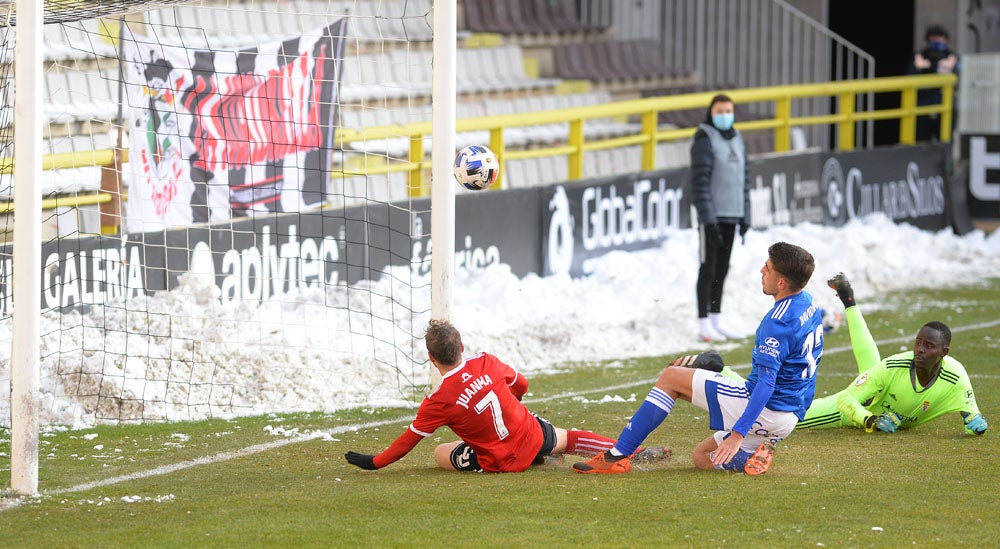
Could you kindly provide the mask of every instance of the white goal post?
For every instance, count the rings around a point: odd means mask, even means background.
[[[13,250],[18,259],[15,263],[13,283],[18,290],[14,296],[14,307],[19,313],[14,317],[11,348],[11,488],[16,495],[32,495],[38,492],[39,394],[40,349],[36,342],[40,342],[40,305],[38,297],[41,290],[39,266],[41,262],[41,194],[36,191],[36,183],[41,177],[42,106],[36,94],[26,94],[24,100],[15,111],[15,208],[18,214],[15,220],[15,240]],[[21,89],[42,89],[42,39],[43,3],[30,0],[17,0],[16,9],[23,40],[17,40],[15,48],[15,86]]]
[[[176,420],[415,403],[435,382],[420,339],[429,318],[451,318],[455,263],[455,193],[451,165],[456,147],[457,2],[453,0],[235,0],[94,2],[58,17],[59,4],[19,0],[4,35],[17,46],[10,107],[15,90],[44,90],[17,94],[13,136],[0,153],[0,160],[12,152],[14,209],[13,244],[0,242],[0,336],[9,332],[11,356],[7,369],[0,360],[0,390],[10,386],[10,401],[0,396],[0,434],[10,414],[12,491],[19,496],[38,493],[39,426]],[[431,174],[431,197],[421,199],[405,179],[415,162],[392,148],[393,137],[352,143],[334,141],[338,130],[377,126],[400,114],[432,120]],[[125,202],[125,215],[106,207],[108,198]],[[389,70],[412,77],[409,84],[387,79]],[[86,202],[100,186],[104,202]],[[254,128],[266,128],[266,139],[254,135]]]

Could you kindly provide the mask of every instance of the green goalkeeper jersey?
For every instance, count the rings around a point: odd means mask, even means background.
[[[907,428],[925,423],[949,412],[979,413],[969,377],[963,365],[949,356],[943,357],[940,371],[927,387],[921,387],[917,380],[913,362],[913,352],[909,351],[890,356],[859,375],[850,386],[836,394],[836,406],[846,419],[858,427],[863,427],[865,418],[888,411],[895,413],[901,421],[900,428]]]

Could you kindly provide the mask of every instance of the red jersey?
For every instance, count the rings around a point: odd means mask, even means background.
[[[517,472],[528,469],[543,445],[543,433],[538,421],[519,400],[527,390],[528,383],[526,378],[493,355],[482,353],[474,357],[467,359],[444,375],[440,386],[420,404],[416,417],[407,430],[387,449],[373,458],[376,466],[381,468],[401,458],[425,437],[430,436],[438,427],[447,426],[475,451],[480,466],[486,472]]]

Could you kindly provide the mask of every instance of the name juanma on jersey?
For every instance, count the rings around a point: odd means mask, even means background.
[[[467,410],[470,401],[482,388],[492,386],[493,382],[488,374],[484,374],[470,383],[470,384],[458,398],[456,401],[456,405],[461,406]]]

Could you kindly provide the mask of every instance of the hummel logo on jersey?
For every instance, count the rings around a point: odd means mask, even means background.
[[[466,372],[462,372],[461,380],[463,383],[467,381],[473,377],[472,375]]]

